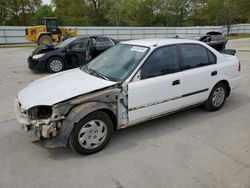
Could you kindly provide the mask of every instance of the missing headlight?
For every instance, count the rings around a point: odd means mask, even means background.
[[[52,114],[52,107],[48,106],[38,106],[40,107],[36,107],[29,110],[29,117],[32,119],[30,120],[46,119],[50,118]]]

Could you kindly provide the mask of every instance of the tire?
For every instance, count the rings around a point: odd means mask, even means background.
[[[41,45],[52,45],[53,43],[51,36],[47,35],[43,35],[40,37],[39,38],[38,44]]]
[[[223,106],[228,95],[228,90],[224,83],[219,83],[215,85],[210,94],[208,99],[204,104],[204,108],[209,111],[216,111],[220,109]]]
[[[113,133],[113,123],[110,117],[105,112],[101,111],[97,111],[92,113],[91,113],[79,121],[75,126],[72,132],[69,140],[69,144],[72,149],[77,152],[81,154],[88,155],[98,152],[105,148],[106,144],[107,145],[111,138]]]
[[[47,68],[48,72],[52,73],[56,73],[64,70],[64,63],[63,59],[62,59],[58,57],[53,57],[49,59],[47,63]]]

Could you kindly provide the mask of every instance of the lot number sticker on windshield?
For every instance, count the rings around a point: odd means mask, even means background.
[[[131,48],[131,51],[141,52],[142,53],[146,51],[147,49],[148,48],[135,46]]]

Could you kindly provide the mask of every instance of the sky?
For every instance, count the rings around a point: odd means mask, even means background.
[[[42,0],[44,4],[50,4],[51,0]]]

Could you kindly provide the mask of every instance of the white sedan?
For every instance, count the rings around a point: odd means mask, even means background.
[[[110,139],[114,130],[120,129],[184,109],[198,105],[203,105],[208,111],[216,111],[221,108],[232,90],[240,86],[240,63],[236,56],[222,54],[205,44],[197,41],[174,39],[144,39],[123,42],[105,52],[83,67],[56,74],[37,80],[19,92],[16,101],[16,114],[21,126],[31,137],[31,141],[46,147],[70,146],[76,151],[83,154],[91,154],[99,151],[105,147]]]

